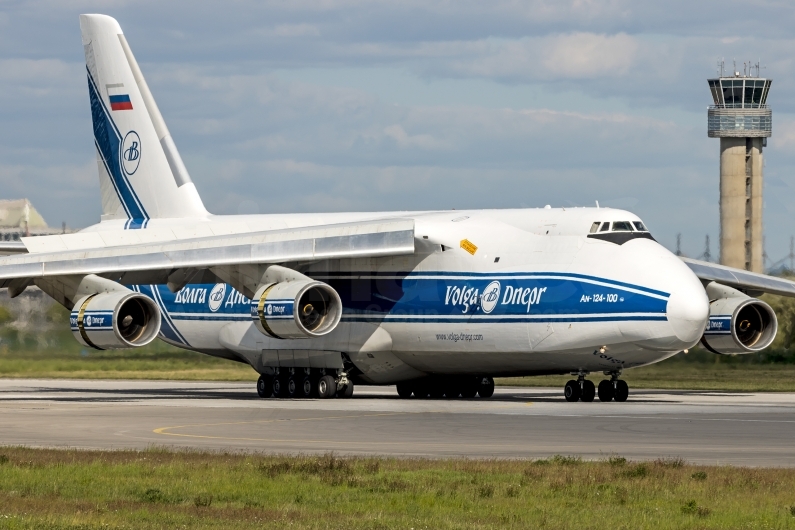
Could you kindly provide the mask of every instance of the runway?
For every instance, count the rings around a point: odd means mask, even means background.
[[[627,403],[566,403],[560,389],[499,388],[492,399],[427,400],[399,399],[393,387],[357,387],[352,399],[312,400],[258,399],[253,383],[223,383],[146,381],[28,380],[0,379],[0,445],[112,449],[145,448],[154,446],[277,453],[325,453],[369,455],[492,458],[541,458],[556,454],[579,455],[589,460],[618,455],[633,459],[680,457],[694,463],[795,467],[795,393],[725,393],[694,391],[632,391]]]

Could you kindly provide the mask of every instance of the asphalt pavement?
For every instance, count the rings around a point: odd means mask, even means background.
[[[357,387],[351,399],[317,400],[259,399],[253,383],[225,383],[149,381],[31,380],[0,379],[0,445],[111,449],[146,448],[155,446],[276,453],[327,453],[410,457],[541,458],[556,454],[577,455],[590,460],[616,455],[632,459],[648,459],[680,457],[694,463],[795,467],[795,393],[728,393],[697,391],[632,391],[626,403],[566,403],[559,388],[499,388],[491,399],[425,400],[399,399],[394,387]]]

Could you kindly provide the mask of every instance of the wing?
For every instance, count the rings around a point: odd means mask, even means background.
[[[0,287],[8,287],[14,280],[76,275],[96,274],[126,283],[162,283],[177,270],[199,270],[217,267],[313,261],[324,259],[387,256],[414,254],[414,221],[410,219],[384,219],[379,220],[249,233],[181,238],[171,230],[145,234],[148,230],[116,232],[90,232],[57,236],[41,236],[24,240],[31,253],[0,258]],[[141,238],[160,239],[152,242],[141,242]]]
[[[28,249],[22,241],[2,241],[0,244],[0,255],[23,254],[27,253]]]
[[[745,291],[755,291],[790,297],[795,297],[795,282],[785,279],[701,261],[686,258],[682,258],[699,279],[706,282],[713,281],[731,287]]]

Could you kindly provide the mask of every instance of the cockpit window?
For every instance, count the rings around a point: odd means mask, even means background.
[[[632,226],[630,222],[626,221],[618,221],[612,223],[612,232],[623,231],[632,231]]]
[[[647,232],[648,230],[645,226],[641,221],[634,221],[633,223],[636,230],[640,232]]]
[[[589,233],[593,233],[597,232],[601,223],[599,222],[594,222],[591,227]]]
[[[603,222],[601,227],[599,231],[602,232],[609,231],[610,222]]]

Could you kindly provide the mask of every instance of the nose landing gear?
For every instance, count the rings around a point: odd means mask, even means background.
[[[588,402],[592,402],[597,394],[601,402],[608,402],[614,400],[618,402],[625,402],[628,397],[629,391],[627,383],[623,380],[618,379],[620,372],[605,372],[605,375],[611,375],[611,380],[603,380],[599,383],[598,390],[591,381],[584,378],[590,373],[586,371],[581,371],[570,374],[577,377],[577,380],[569,380],[564,387],[564,396],[567,402],[573,402],[579,401]]]

